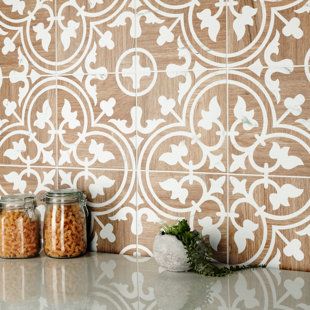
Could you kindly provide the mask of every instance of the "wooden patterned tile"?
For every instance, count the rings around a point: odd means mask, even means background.
[[[161,223],[175,223],[178,219],[185,218],[188,220],[191,226],[200,231],[210,242],[215,252],[215,256],[219,261],[226,262],[227,245],[226,240],[227,231],[226,204],[226,176],[215,175],[187,174],[168,172],[139,172],[139,191],[137,197],[138,212],[137,217],[137,226],[139,230],[138,239],[138,248],[141,255],[150,255],[152,251],[153,243],[154,238],[160,229]]]
[[[164,73],[158,73],[157,80],[154,86],[147,94],[138,97],[138,111],[142,117],[139,121],[137,131],[141,145],[138,152],[138,165],[144,170],[182,171],[225,172],[226,168],[226,71],[210,71],[209,73],[202,75],[198,81],[189,73],[177,72],[174,78],[169,77]]]
[[[65,0],[61,0],[57,2],[57,13],[61,18],[57,26],[57,36],[58,40],[57,53],[57,68],[60,73],[83,72],[87,74],[103,74],[106,72],[115,72],[118,63],[126,51],[134,49],[135,46],[134,9],[127,1],[78,1],[74,2]],[[126,56],[121,63],[119,70],[126,67]]]
[[[304,65],[309,57],[309,47],[310,23],[308,15],[309,11],[307,0],[299,1],[282,0],[280,1],[259,1],[243,0],[241,1],[229,1],[228,18],[228,60],[230,67],[237,67],[252,66],[256,68],[260,66],[277,67],[281,67],[297,65]]]
[[[310,198],[309,187],[310,183],[309,179],[291,178],[273,178],[267,179],[255,177],[245,177],[230,176],[230,193],[229,200],[230,208],[229,212],[230,216],[229,229],[229,261],[233,264],[268,264],[269,267],[275,267],[285,269],[300,270],[309,271],[310,262],[307,254],[309,251],[309,244],[310,212],[309,206]]]
[[[56,186],[56,170],[52,168],[42,168],[27,166],[29,167],[23,166],[25,167],[19,166],[18,167],[12,166],[6,166],[0,165],[0,196],[5,195],[9,195],[23,193],[31,193],[38,194],[53,188]]]
[[[137,39],[138,49],[144,50],[150,53],[151,58],[157,65],[158,70],[171,70],[171,63],[175,63],[174,68],[180,70],[197,69],[201,66],[206,67],[220,67],[225,68],[226,64],[226,3],[215,0],[210,0],[191,2],[172,0],[162,2],[148,1],[140,1],[136,8],[137,12]]]
[[[102,78],[95,76],[68,76],[58,77],[57,83],[59,142],[59,165],[64,166],[133,169],[135,162],[135,152],[134,141],[131,137],[135,135],[135,126],[130,117],[131,112],[134,108],[135,104],[135,98],[123,94],[118,87],[115,80],[115,75],[111,74]],[[127,130],[122,130],[126,125],[130,128]]]
[[[91,213],[90,244],[90,248],[94,251],[114,253],[133,254],[136,250],[136,237],[131,228],[136,226],[135,221],[136,208],[133,204],[135,185],[135,175],[131,172],[127,171],[115,170],[83,169],[85,170],[63,168],[59,170],[59,188],[77,188],[81,190],[87,195],[88,207]],[[130,216],[126,217],[129,212]]]
[[[229,101],[230,149],[230,172],[269,174],[296,175],[308,176],[310,167],[309,131],[310,105],[310,82],[306,77],[304,68],[269,68],[256,73],[250,70],[229,70]]]
[[[4,164],[21,165],[38,165],[51,166],[55,165],[55,160],[56,147],[55,143],[56,127],[56,90],[55,92],[56,80],[52,76],[44,79],[33,80],[30,78],[25,77],[18,80],[13,80],[9,78],[4,78],[0,86],[0,163]]]
[[[49,74],[55,72],[56,66],[55,17],[54,6],[54,2],[42,2],[32,0],[28,1],[1,1],[0,6],[1,15],[0,34],[0,67],[3,75],[18,78],[24,75]]]

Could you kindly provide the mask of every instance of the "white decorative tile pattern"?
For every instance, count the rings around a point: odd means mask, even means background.
[[[151,256],[153,238],[162,221],[172,221],[185,216],[192,225],[208,237],[220,261],[235,263],[266,263],[286,269],[310,270],[310,264],[306,254],[309,250],[310,114],[310,4],[308,0],[259,0],[255,1],[241,0],[106,0],[1,1],[0,6],[0,155],[1,193],[33,191],[38,192],[53,187],[79,187],[87,193],[92,214],[92,250]]]

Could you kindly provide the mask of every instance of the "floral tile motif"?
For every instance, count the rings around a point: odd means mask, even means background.
[[[16,75],[16,79],[12,78],[3,78],[0,84],[0,163],[13,165],[33,165],[54,166],[56,162],[55,159],[56,148],[55,144],[57,131],[55,123],[56,115],[56,93],[55,89],[56,85],[56,79],[52,77],[42,78],[40,76],[28,77],[21,75]]]
[[[129,169],[134,169],[135,163],[135,127],[134,120],[129,121],[129,116],[134,115],[135,103],[135,98],[128,96],[121,92],[117,84],[115,75],[111,74],[99,79],[96,75],[78,76],[80,75],[58,77],[57,82],[59,144],[59,166],[70,167],[87,167],[112,168],[128,170]]]
[[[261,66],[274,67],[282,67],[298,65],[305,65],[309,62],[310,52],[310,47],[309,38],[310,32],[309,9],[309,4],[307,0],[297,1],[286,0],[276,1],[252,1],[244,0],[238,1],[228,0],[228,17],[227,22],[229,31],[227,39],[228,47],[227,55],[228,61],[230,67],[240,67],[251,66],[256,68]]]
[[[153,56],[157,64],[158,70],[168,70],[170,63],[177,60],[177,67],[183,70],[196,69],[201,66],[208,67],[220,67],[224,68],[226,65],[226,3],[223,1],[210,0],[200,1],[178,1],[174,0],[164,1],[153,1],[146,0],[142,1],[137,1],[137,24],[139,25],[137,33],[137,42],[138,48],[145,49]],[[186,56],[185,61],[181,61],[184,56]]]
[[[94,170],[85,168],[84,170],[76,169],[59,169],[58,176],[59,188],[78,188],[87,194],[88,208],[91,213],[90,234],[90,249],[94,251],[110,252],[114,253],[131,254],[136,253],[136,233],[135,235],[136,220],[135,216],[136,212],[134,191],[136,187],[135,179],[135,175],[131,172],[119,170],[102,170],[96,169]],[[129,222],[131,222],[131,231],[130,229]]]
[[[59,0],[57,3],[57,15],[59,19],[57,25],[57,69],[59,73],[64,74],[78,71],[87,74],[93,74],[100,75],[109,72],[120,72],[128,67],[127,64],[130,60],[129,55],[126,58],[128,51],[135,51],[135,12],[134,1],[117,0],[101,1],[71,1]]]
[[[0,180],[0,196],[4,195],[24,193],[31,193],[38,194],[56,186],[56,169],[41,168],[28,166],[23,167],[21,166],[17,167],[11,166],[10,167],[4,166],[0,166],[1,171]]]
[[[226,133],[227,126],[226,107],[227,102],[226,93],[226,71],[211,71],[198,77],[188,72],[175,72],[172,76],[162,72],[158,73],[157,81],[151,90],[146,94],[138,97],[138,110],[141,114],[141,127],[138,123],[137,132],[141,146],[138,152],[138,165],[142,170],[208,172],[226,172],[226,146],[227,142]],[[144,78],[142,86],[147,82]]]
[[[230,70],[228,85],[229,94],[230,156],[229,160],[230,164],[229,169],[231,173],[242,173],[295,175],[308,176],[310,167],[309,144],[310,92],[310,82],[306,77],[304,68],[270,68],[259,71],[243,70]]]
[[[310,262],[307,254],[309,251],[309,231],[310,227],[309,223],[310,217],[309,201],[310,196],[309,191],[309,179],[295,178],[266,178],[230,176],[230,208],[229,213],[230,217],[229,228],[230,237],[229,242],[230,247],[229,258],[230,263],[262,264],[266,264],[270,267],[288,269],[309,271]]]
[[[139,231],[138,238],[138,250],[141,255],[151,255],[152,251],[154,237],[159,232],[161,223],[172,223],[179,219],[184,218],[188,220],[191,227],[199,230],[209,240],[212,247],[215,252],[215,256],[218,260],[226,263],[227,241],[226,237],[227,233],[227,221],[226,202],[227,198],[226,179],[225,175],[212,175],[173,173],[172,172],[141,172],[139,175],[139,190],[137,196],[137,226]]]
[[[13,78],[14,73],[13,70],[17,70],[19,73],[16,79],[27,74],[35,75],[39,72],[41,74],[52,74],[55,70],[56,60],[55,21],[56,19],[54,7],[54,1],[42,1],[30,0],[24,1],[20,0],[18,1],[0,1],[0,8],[1,15],[0,26],[0,75],[9,76]]]

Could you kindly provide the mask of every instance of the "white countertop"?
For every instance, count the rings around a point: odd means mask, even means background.
[[[152,258],[137,258],[109,254],[91,253],[81,258],[65,260],[44,257],[22,260],[0,260],[0,309],[90,309],[94,310],[127,309],[166,309],[170,310],[183,309],[298,309],[310,309],[310,273],[286,271],[281,271],[274,269],[259,269],[243,271],[223,278],[212,278],[201,276],[191,273],[172,273],[161,270]]]

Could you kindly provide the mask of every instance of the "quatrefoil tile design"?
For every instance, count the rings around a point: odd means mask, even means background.
[[[4,76],[9,76],[13,77],[16,70],[22,75],[50,74],[55,72],[56,60],[56,33],[55,24],[56,18],[54,1],[38,1],[32,0],[30,1],[1,1],[0,38],[0,67]]]
[[[231,216],[229,225],[230,243],[230,263],[241,263],[254,264],[258,262],[277,268],[283,266],[288,269],[298,270],[301,269],[309,271],[309,256],[306,254],[309,250],[309,190],[309,180],[302,179],[286,178],[281,178],[265,180],[264,178],[250,177],[243,178],[230,176],[230,187],[231,191],[230,200],[230,208],[229,212]]]
[[[306,1],[292,1],[288,0],[274,1],[252,1],[243,0],[239,1],[227,1],[229,9],[227,18],[228,30],[228,45],[227,53],[229,66],[234,67],[260,66],[275,67],[281,67],[297,65],[306,65],[309,60],[309,50],[310,46],[309,39],[310,32],[309,9],[309,3]]]
[[[241,0],[89,0],[19,1],[0,0],[0,194],[31,191],[37,193],[53,188],[77,187],[86,192],[91,213],[90,246],[91,250],[145,256],[152,255],[152,242],[162,223],[171,222],[184,217],[211,242],[217,260],[227,263],[261,263],[287,269],[309,270],[308,252],[310,219],[309,211],[310,131],[310,12],[308,0],[259,0],[255,1]]]

